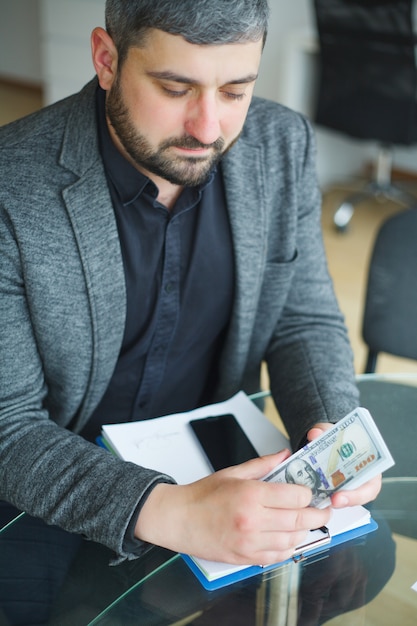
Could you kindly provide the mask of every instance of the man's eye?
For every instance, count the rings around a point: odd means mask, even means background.
[[[228,99],[233,100],[242,100],[245,96],[247,94],[243,93],[224,92],[223,93]]]
[[[163,87],[164,92],[169,96],[174,98],[176,97],[180,97],[186,95],[188,90],[187,89],[183,90],[175,90],[165,87]]]

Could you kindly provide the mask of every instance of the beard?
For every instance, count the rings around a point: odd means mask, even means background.
[[[124,102],[119,77],[107,95],[106,104],[106,114],[120,142],[136,166],[166,180],[174,185],[185,186],[194,186],[204,183],[207,179],[210,172],[236,141],[238,137],[225,147],[225,141],[221,137],[211,144],[204,144],[192,136],[185,136],[164,140],[155,150],[144,135],[135,126],[131,118],[127,107]],[[211,153],[206,156],[183,156],[170,154],[171,147],[190,149],[211,149]]]

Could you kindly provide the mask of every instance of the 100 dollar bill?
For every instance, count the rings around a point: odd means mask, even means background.
[[[354,489],[394,465],[394,461],[372,417],[366,409],[359,407],[350,413],[331,428],[305,446],[265,476],[263,480],[269,482],[281,482],[301,484],[311,488],[313,495],[311,506],[322,508],[330,504],[330,496],[339,489]]]

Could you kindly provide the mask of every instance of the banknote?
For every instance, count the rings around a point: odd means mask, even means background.
[[[341,420],[330,429],[298,451],[264,477],[264,481],[302,484],[311,488],[313,495],[311,506],[322,508],[330,504],[330,496],[339,489],[354,489],[394,465],[394,461],[368,409],[358,407]]]

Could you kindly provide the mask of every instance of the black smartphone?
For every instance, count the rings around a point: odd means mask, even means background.
[[[223,414],[199,419],[191,420],[190,424],[213,469],[216,471],[230,466],[238,464],[259,456],[254,447],[233,414]]]

